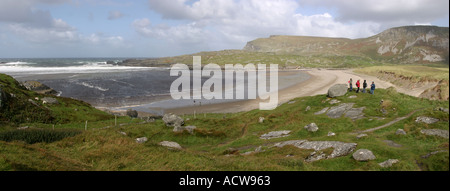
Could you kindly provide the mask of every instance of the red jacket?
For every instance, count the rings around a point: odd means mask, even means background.
[[[357,88],[358,87],[360,87],[360,82],[358,80],[356,83]]]

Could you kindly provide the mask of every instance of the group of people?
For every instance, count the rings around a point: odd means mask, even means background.
[[[370,94],[374,94],[375,86],[375,82],[374,84],[373,80],[370,88]],[[353,81],[351,77],[348,83],[349,83],[349,90],[352,91],[353,91]],[[362,93],[366,93],[366,89],[368,84],[367,84],[366,80],[364,80],[363,85]],[[360,89],[360,80],[357,80],[356,85],[357,88],[356,93],[359,93]]]

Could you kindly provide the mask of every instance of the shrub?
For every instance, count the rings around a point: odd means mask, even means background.
[[[44,142],[49,143],[61,140],[68,137],[72,137],[81,133],[81,131],[77,130],[68,130],[70,129],[58,130],[36,129],[28,129],[26,130],[12,130],[8,131],[0,132],[0,140],[8,142],[13,141],[23,141],[29,144],[39,143],[40,142]]]

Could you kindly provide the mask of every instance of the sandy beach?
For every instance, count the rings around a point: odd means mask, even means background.
[[[392,86],[396,88],[399,92],[414,96],[418,96],[424,90],[409,90],[400,88],[389,82],[378,79],[377,77],[354,73],[352,69],[340,70],[318,69],[306,69],[304,70],[300,70],[311,76],[308,80],[302,82],[278,91],[279,100],[279,104],[285,103],[293,99],[298,97],[313,96],[321,94],[327,94],[328,89],[335,84],[346,84],[351,77],[355,84],[357,80],[361,80],[361,85],[364,80],[366,80],[369,86],[373,80],[378,88],[388,88]],[[179,108],[167,109],[164,113],[186,114],[201,113],[230,113],[248,111],[259,108],[259,103],[265,100],[254,99],[256,100],[246,100],[227,103],[214,104],[198,106],[194,106]]]

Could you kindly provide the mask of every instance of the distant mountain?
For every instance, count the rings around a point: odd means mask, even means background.
[[[449,27],[423,26],[406,26],[404,27],[399,27],[386,30],[381,33],[371,37],[358,39],[336,38],[319,37],[297,36],[280,36],[274,35],[267,38],[261,38],[247,43],[243,50],[254,52],[260,52],[306,56],[355,56],[366,57],[377,60],[383,60],[387,62],[397,62],[401,64],[419,64],[434,63],[438,62],[443,63],[449,63]]]

